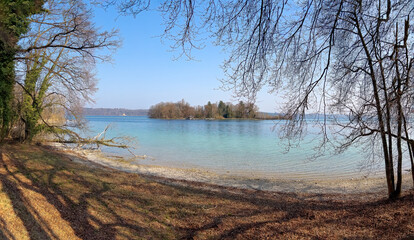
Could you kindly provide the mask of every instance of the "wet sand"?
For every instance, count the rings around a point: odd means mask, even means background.
[[[385,178],[377,176],[330,179],[305,179],[282,176],[263,177],[257,174],[245,175],[238,175],[230,173],[223,174],[203,169],[187,169],[140,164],[132,163],[133,160],[116,156],[108,156],[100,151],[80,149],[73,149],[57,144],[50,145],[51,146],[71,155],[73,161],[80,162],[84,164],[93,165],[97,164],[106,167],[126,172],[133,173],[160,178],[164,181],[175,180],[176,183],[184,181],[205,183],[227,187],[277,192],[315,193],[318,194],[330,194],[338,193],[349,194],[368,193],[386,195],[387,192]],[[403,190],[412,189],[412,184],[411,173],[406,173],[403,177]],[[141,156],[141,158],[146,158],[146,156]]]

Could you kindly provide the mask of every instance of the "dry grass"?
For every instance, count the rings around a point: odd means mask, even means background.
[[[0,239],[414,239],[414,192],[408,192],[400,199],[392,202],[373,195],[366,194],[361,196],[341,195],[299,194],[276,193],[220,187],[205,184],[141,176],[72,162],[65,154],[41,147],[28,145],[7,143],[0,146]]]

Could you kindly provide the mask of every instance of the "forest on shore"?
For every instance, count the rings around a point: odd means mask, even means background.
[[[260,112],[257,106],[253,103],[246,103],[240,100],[238,104],[226,103],[220,101],[217,103],[212,103],[209,101],[205,106],[192,106],[184,100],[175,103],[171,102],[162,102],[155,105],[151,106],[148,112],[148,116],[151,118],[164,119],[286,119],[286,117],[279,115],[273,115],[266,113]]]

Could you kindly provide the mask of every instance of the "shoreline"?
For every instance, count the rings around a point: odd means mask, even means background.
[[[160,178],[164,181],[178,182],[181,181],[197,183],[203,183],[234,188],[274,192],[297,193],[324,194],[360,194],[362,193],[383,195],[387,193],[385,178],[377,176],[343,178],[331,179],[292,179],[292,177],[285,178],[281,176],[268,177],[255,174],[252,176],[241,175],[229,173],[225,174],[204,169],[192,168],[178,168],[152,165],[131,163],[131,160],[120,156],[110,156],[99,150],[79,149],[72,149],[66,146],[58,144],[46,144],[49,146],[72,156],[71,160],[80,163],[90,165],[97,165],[125,172]],[[412,189],[411,173],[405,173],[403,176],[403,191]]]
[[[386,199],[386,195],[377,193],[367,193],[353,194],[347,193],[327,194],[292,192],[277,192],[216,185],[208,178],[205,183],[126,172],[107,167],[102,163],[107,161],[128,163],[125,159],[112,159],[102,160],[101,156],[95,152],[65,150],[61,148],[9,142],[1,146],[0,161],[2,165],[0,169],[1,180],[0,187],[0,210],[4,212],[0,226],[0,238],[21,239],[141,239],[265,239],[269,238],[286,239],[353,239],[358,238],[381,239],[412,239],[414,235],[413,191],[404,191],[399,199],[393,200]],[[89,160],[85,156],[96,157]]]

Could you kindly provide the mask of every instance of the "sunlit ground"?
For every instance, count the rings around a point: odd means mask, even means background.
[[[211,239],[255,239],[259,238],[284,239],[410,239],[414,238],[414,192],[405,192],[402,198],[393,202],[385,200],[386,196],[371,194],[353,195],[325,194],[277,193],[221,187],[205,184],[141,176],[73,162],[66,155],[42,147],[9,143],[0,145],[0,239]]]

